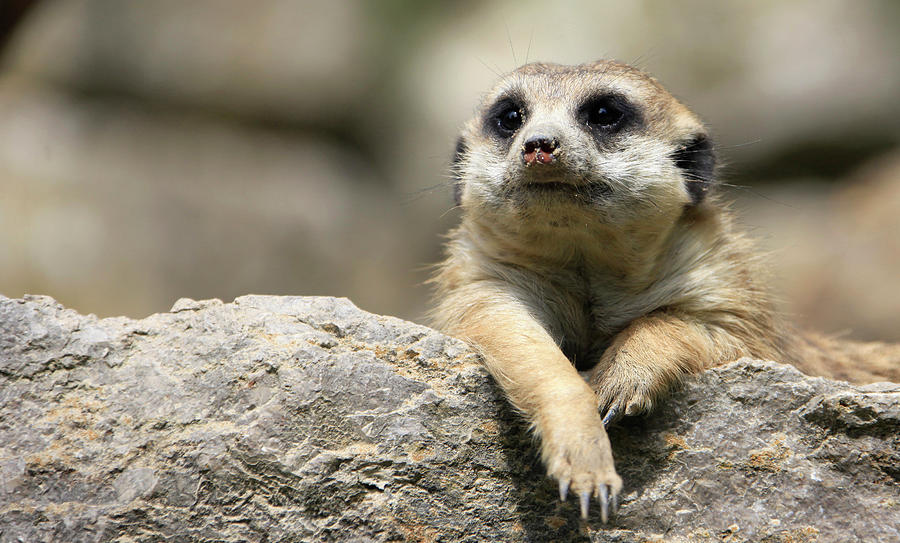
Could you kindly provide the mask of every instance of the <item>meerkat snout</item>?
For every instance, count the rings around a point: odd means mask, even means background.
[[[522,159],[526,166],[531,166],[537,164],[549,164],[554,160],[557,149],[559,149],[559,140],[554,137],[549,137],[542,134],[538,134],[527,138],[523,145],[522,152]]]

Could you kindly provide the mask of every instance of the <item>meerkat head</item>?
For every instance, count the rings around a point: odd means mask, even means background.
[[[574,66],[529,63],[504,77],[485,97],[477,115],[467,123],[459,139],[454,160],[458,202],[464,209],[548,219],[557,225],[562,218],[623,226],[632,221],[673,220],[688,206],[697,206],[703,201],[713,179],[714,152],[706,131],[699,119],[651,77],[633,67],[610,61]]]

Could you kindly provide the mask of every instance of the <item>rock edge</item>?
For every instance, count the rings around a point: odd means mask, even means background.
[[[228,303],[182,299],[169,312],[138,320],[83,316],[46,297],[30,296],[17,300],[0,297],[0,543],[19,541],[622,541],[900,541],[900,385],[888,383],[860,386],[804,376],[790,366],[746,359],[706,372],[686,383],[654,416],[626,421],[611,431],[617,466],[626,483],[620,513],[605,527],[596,517],[581,523],[574,503],[560,504],[537,459],[525,427],[503,400],[475,356],[463,343],[422,326],[361,311],[345,298],[245,296]]]

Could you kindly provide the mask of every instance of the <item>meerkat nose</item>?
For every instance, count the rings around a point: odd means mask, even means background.
[[[526,166],[530,166],[534,164],[550,164],[554,159],[553,153],[558,149],[559,143],[557,139],[548,137],[541,135],[536,135],[527,139],[523,145],[523,160]]]

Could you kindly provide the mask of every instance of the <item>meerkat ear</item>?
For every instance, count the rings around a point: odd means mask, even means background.
[[[712,143],[706,134],[697,134],[672,154],[676,166],[684,171],[685,185],[691,200],[691,205],[697,205],[702,202],[714,181],[714,174],[716,159]]]
[[[457,206],[461,205],[462,189],[462,176],[459,170],[463,155],[466,153],[467,149],[466,143],[463,137],[461,135],[457,140],[453,158],[451,162],[451,170],[454,180],[454,201]]]

